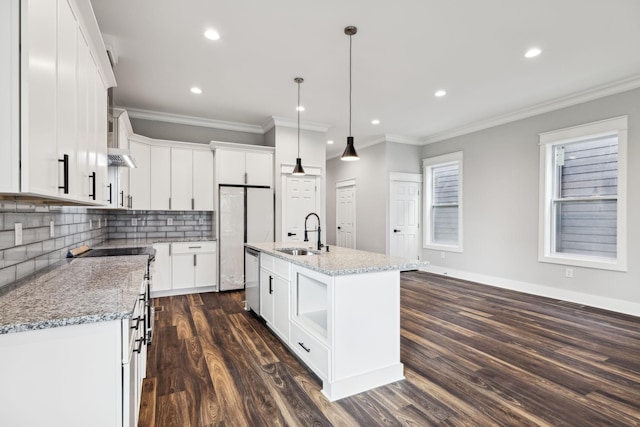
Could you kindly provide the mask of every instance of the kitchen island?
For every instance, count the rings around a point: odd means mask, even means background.
[[[331,402],[336,400],[396,381],[404,379],[403,366],[400,360],[400,271],[415,269],[426,266],[426,262],[390,257],[380,254],[337,247],[315,251],[303,242],[277,242],[273,243],[247,243],[246,246],[260,251],[260,313],[272,330],[323,382],[322,392]],[[310,250],[310,255],[296,255],[294,249]],[[281,252],[284,247],[289,253]]]

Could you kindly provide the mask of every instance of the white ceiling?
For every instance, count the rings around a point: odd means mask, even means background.
[[[353,37],[353,134],[358,148],[386,136],[391,139],[426,142],[467,129],[477,128],[516,112],[526,114],[561,98],[566,104],[598,93],[591,90],[605,86],[611,91],[640,86],[640,0],[348,0],[91,0],[102,33],[112,40],[117,53],[115,102],[118,106],[258,126],[262,125],[272,116],[296,119],[297,86],[292,79],[301,75],[305,80],[301,87],[302,121],[328,124],[328,138],[336,142],[326,150],[330,156],[344,149],[348,128],[348,67],[349,37],[344,34],[344,26],[357,25],[359,33]],[[203,32],[213,26],[222,36],[217,42],[204,39]],[[536,59],[525,59],[522,54],[533,45],[544,50]],[[442,88],[448,92],[445,98],[435,98],[434,91]],[[189,92],[193,85],[203,89],[201,96]],[[370,124],[373,118],[381,120],[379,125]]]

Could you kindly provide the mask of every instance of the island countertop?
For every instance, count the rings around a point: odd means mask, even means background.
[[[7,292],[0,294],[0,335],[9,333],[127,318],[131,316],[140,291],[147,265],[148,255],[124,256],[65,259],[34,275],[21,280]]]
[[[329,251],[323,248],[321,254],[315,255],[291,255],[278,251],[279,248],[298,248],[315,249],[315,245],[310,245],[310,242],[268,242],[264,243],[248,243],[244,245],[273,256],[330,276],[346,275],[395,270],[414,270],[429,265],[429,262],[388,256],[381,254],[335,246],[330,246]]]

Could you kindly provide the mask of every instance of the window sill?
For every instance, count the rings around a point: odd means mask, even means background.
[[[626,272],[627,268],[626,263],[620,260],[616,260],[603,258],[560,255],[546,255],[542,256],[539,256],[538,261],[540,262],[558,264],[570,266],[590,268],[604,270],[608,270]]]

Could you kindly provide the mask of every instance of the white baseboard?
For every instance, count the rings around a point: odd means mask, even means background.
[[[419,270],[422,271],[475,282],[487,285],[521,292],[545,297],[570,302],[630,315],[640,317],[640,304],[632,302],[605,297],[537,284],[497,277],[431,265]]]

